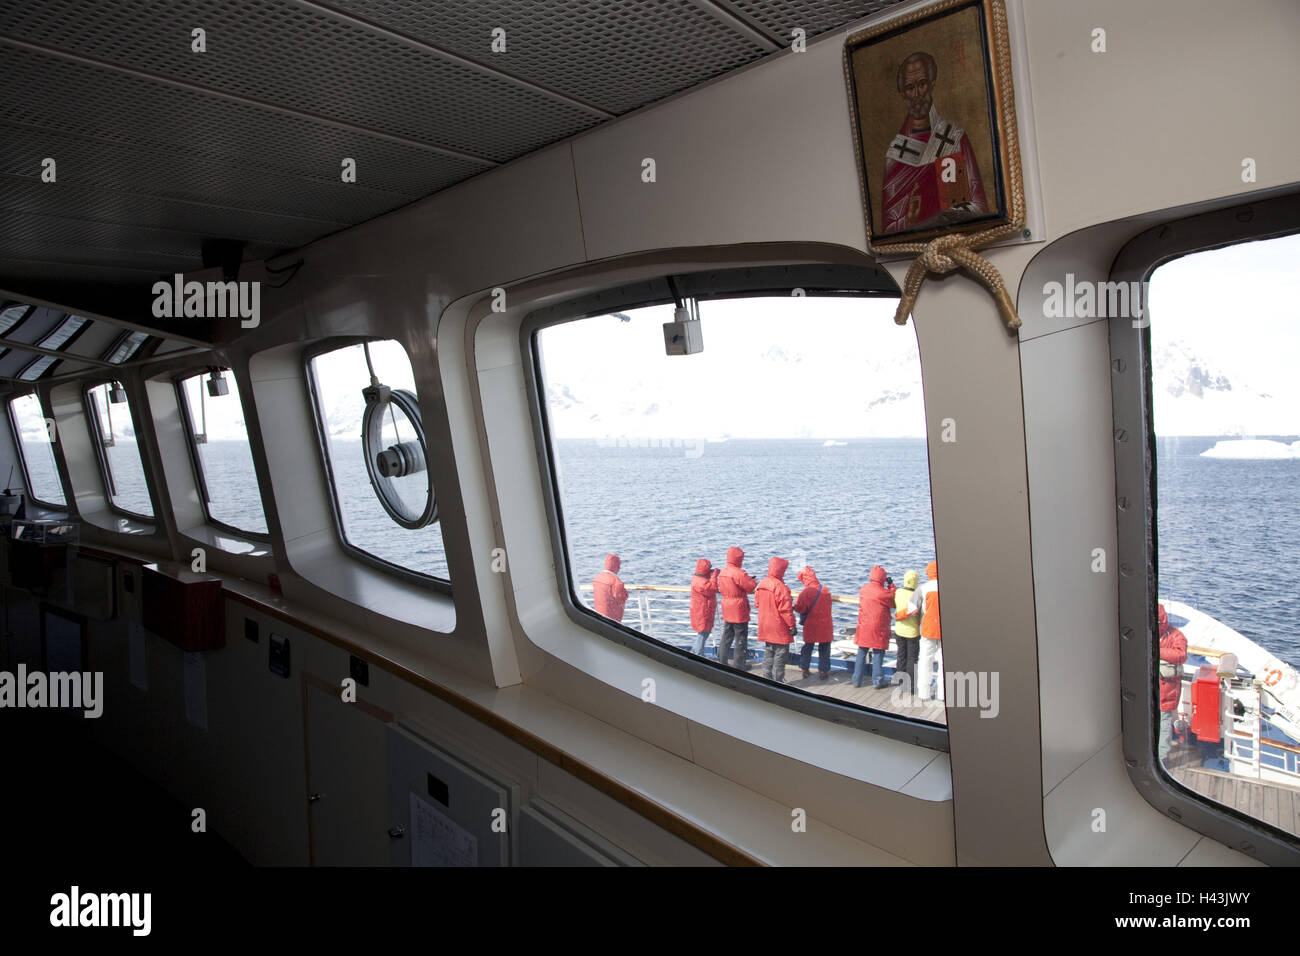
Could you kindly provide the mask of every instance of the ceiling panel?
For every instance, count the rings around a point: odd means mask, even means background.
[[[96,312],[118,314],[136,300],[135,288],[159,274],[200,268],[205,237],[244,241],[245,260],[271,256],[375,217],[636,108],[722,75],[788,45],[792,22],[812,36],[891,5],[885,0],[864,3],[745,0],[322,0],[43,0],[37,3],[0,2],[0,288]],[[345,184],[340,175],[343,158],[356,160],[358,181]],[[42,159],[57,161],[57,182],[41,182]],[[490,50],[494,28],[505,29],[506,52]],[[192,51],[192,29],[205,29],[206,52]]]
[[[899,5],[907,0],[714,0],[718,5],[729,9],[788,46],[792,40],[791,31],[796,28],[802,28],[809,38]]]
[[[618,115],[722,74],[768,53],[772,49],[736,32],[701,5],[633,0],[572,0],[540,4],[534,0],[455,0],[433,4],[416,0],[329,0],[329,6],[381,23],[395,30]],[[506,52],[492,52],[491,45],[494,28],[505,30]]]
[[[94,15],[87,16],[85,0],[46,0],[11,6],[1,32],[28,42],[298,111],[502,161],[593,125],[599,117],[436,53],[309,5],[275,0],[225,0],[217,6],[209,0],[125,0],[96,6]],[[206,30],[206,53],[191,51],[191,29]]]

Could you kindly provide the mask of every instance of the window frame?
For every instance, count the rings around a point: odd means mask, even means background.
[[[1181,786],[1161,765],[1157,757],[1158,647],[1156,612],[1159,561],[1156,441],[1152,413],[1152,368],[1149,303],[1144,303],[1144,320],[1137,329],[1129,317],[1108,319],[1116,496],[1121,729],[1124,758],[1129,777],[1145,800],[1173,820],[1269,864],[1300,864],[1300,839],[1250,816],[1203,797]],[[1300,232],[1300,192],[1257,200],[1159,224],[1137,235],[1119,250],[1108,277],[1110,281],[1146,282],[1161,265],[1190,254]]]
[[[7,396],[6,409],[24,482],[24,490],[29,501],[46,510],[69,513],[67,486],[59,460],[58,454],[54,452],[55,440],[50,443],[60,487],[65,497],[65,503],[57,504],[40,499],[33,493],[31,480],[21,433],[12,407],[14,402],[28,395],[35,397],[41,410],[43,420],[48,420],[51,416],[44,415],[45,407],[39,392],[35,389]]]
[[[348,555],[380,571],[448,596],[452,595],[451,555],[447,554],[445,537],[442,542],[448,566],[448,576],[446,580],[399,565],[364,550],[347,540],[328,443],[329,439],[325,425],[323,403],[312,365],[314,359],[325,354],[365,343],[393,341],[401,347],[413,372],[414,368],[407,345],[399,339],[375,335],[333,337],[315,343],[303,350],[301,358],[311,409],[316,426],[316,442],[323,474],[326,481],[337,540]],[[434,498],[438,501],[438,489],[430,468],[430,484]],[[442,536],[442,513],[439,509],[439,514],[437,533]],[[416,398],[423,411],[424,405],[416,385]]]
[[[617,311],[675,303],[668,275],[680,296],[699,300],[789,296],[798,287],[809,297],[899,298],[898,287],[883,268],[843,265],[800,265],[740,267],[681,273],[669,272],[657,277],[578,296],[526,313],[520,327],[520,347],[534,439],[536,445],[551,548],[557,571],[560,602],[567,617],[583,629],[689,675],[796,712],[940,752],[948,752],[948,727],[846,703],[774,683],[697,656],[603,617],[581,602],[574,590],[574,574],[569,562],[567,537],[544,396],[537,333],[546,328]]]
[[[263,520],[268,526],[268,530],[264,532],[242,529],[214,518],[210,512],[208,487],[197,445],[184,384],[187,379],[200,377],[200,388],[206,387],[202,379],[210,366],[188,368],[175,374],[172,379],[183,424],[196,485],[206,523],[238,538],[269,543],[272,539],[266,518],[262,492],[262,481],[257,472],[256,458],[253,459],[254,476],[263,513]],[[222,372],[228,372],[234,379],[234,369],[223,367]],[[251,452],[251,442],[248,438],[246,427],[245,438]],[[243,412],[243,396],[240,392],[239,399]]]
[[[146,515],[130,511],[117,505],[113,500],[115,493],[110,491],[115,485],[104,448],[102,432],[97,410],[94,406],[91,393],[95,388],[121,381],[125,389],[125,383],[119,378],[106,378],[83,385],[81,393],[83,409],[89,423],[90,434],[99,466],[101,482],[105,495],[105,505],[109,511],[127,518],[153,525],[159,522],[157,515],[157,498],[150,473],[145,463],[141,441],[141,434],[137,426],[128,390],[127,403],[135,433],[137,449],[153,514]]]

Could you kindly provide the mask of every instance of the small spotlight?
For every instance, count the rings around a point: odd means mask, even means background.
[[[124,388],[120,382],[114,382],[109,391],[109,402],[115,404],[121,404],[127,402],[127,396]]]
[[[214,372],[210,375],[207,385],[208,394],[212,397],[223,396],[229,394],[229,387],[220,370]]]

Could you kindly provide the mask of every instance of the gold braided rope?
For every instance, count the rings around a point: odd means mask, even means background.
[[[973,233],[944,235],[927,242],[900,242],[872,245],[873,253],[917,255],[907,271],[894,321],[901,326],[906,324],[925,278],[931,274],[941,275],[964,269],[985,286],[994,297],[1008,332],[1014,333],[1022,324],[998,268],[974,250],[1020,233],[1025,222],[1025,203],[1008,38],[1009,32],[1003,0],[989,0],[987,7],[992,28],[992,48],[996,69],[996,89],[1000,94],[1002,140],[1007,161],[1011,205],[1010,222]],[[936,12],[967,2],[963,0],[949,0],[921,9],[848,38],[845,50],[846,77],[850,80],[848,47],[861,39],[933,16]],[[859,176],[866,210],[866,183],[864,172]],[[860,153],[858,125],[855,119],[853,134]],[[851,103],[857,92],[850,88]]]

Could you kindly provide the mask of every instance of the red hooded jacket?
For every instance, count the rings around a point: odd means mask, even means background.
[[[806,643],[827,643],[833,640],[832,607],[832,594],[817,578],[814,570],[810,567],[805,567],[798,573],[798,579],[804,586],[794,604],[793,609],[797,615],[806,615],[803,620],[803,638]]]
[[[711,562],[702,558],[697,561],[696,569],[691,584],[690,615],[691,628],[698,633],[711,631],[713,626],[716,614],[719,570],[711,568]]]
[[[783,580],[783,576],[790,563],[785,559],[773,556],[769,563],[768,574],[757,586],[755,593],[755,602],[758,618],[757,640],[775,644],[791,644],[796,623],[793,610],[790,590]]]
[[[757,581],[742,569],[744,553],[741,548],[734,546],[727,550],[727,566],[721,571],[718,581],[718,590],[721,595],[723,620],[728,623],[747,623],[750,618],[750,607],[748,595],[755,592]]]
[[[593,579],[594,607],[597,613],[618,622],[622,621],[628,593],[623,583],[616,574],[622,565],[619,556],[615,554],[607,554],[605,561],[605,570],[601,572]]]
[[[1165,712],[1177,709],[1182,690],[1181,666],[1187,659],[1187,640],[1179,629],[1169,625],[1166,611],[1163,604],[1158,604],[1159,654],[1160,660],[1179,665],[1179,674],[1172,679],[1160,678],[1160,711]]]
[[[872,567],[869,581],[859,591],[859,610],[854,642],[860,647],[881,650],[887,650],[892,632],[892,620],[895,609],[895,587],[885,587],[886,571],[879,565]]]

